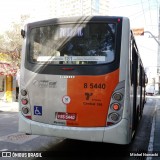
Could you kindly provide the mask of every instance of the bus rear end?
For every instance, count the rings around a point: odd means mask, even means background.
[[[22,56],[21,75],[20,98],[20,112],[19,131],[31,134],[45,135],[92,141],[120,143],[128,143],[126,136],[126,131],[119,131],[127,128],[126,127],[128,122],[123,118],[124,100],[124,82],[119,82],[120,66],[121,37],[123,18],[119,17],[76,17],[70,18],[53,19],[27,24],[24,33],[24,44]],[[113,135],[117,135],[116,139]],[[110,138],[104,138],[108,136]]]

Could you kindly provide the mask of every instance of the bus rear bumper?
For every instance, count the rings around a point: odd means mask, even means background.
[[[19,114],[20,118],[19,125],[19,132],[22,132],[35,135],[55,136],[58,137],[73,139],[90,141],[101,142],[113,143],[120,144],[128,144],[129,142],[126,127],[128,121],[124,119],[122,119],[122,121],[116,125],[108,127],[92,127],[88,128],[84,127],[74,127],[60,126],[48,124],[41,123],[33,121],[30,120],[25,118],[20,112]]]
[[[20,112],[19,115],[19,119],[20,117],[19,126],[19,132],[22,132],[30,134],[37,135],[53,136],[65,138],[81,140],[92,141],[102,142],[103,137],[104,127],[92,128],[94,127],[89,128],[79,127],[72,127],[62,126],[47,124],[42,123],[33,121],[30,120],[25,118]]]
[[[129,123],[130,122],[126,119],[122,119],[118,124],[112,126],[106,127],[105,126],[104,133],[103,142],[111,143],[122,144],[129,144],[131,140],[131,130],[129,126],[130,126]]]

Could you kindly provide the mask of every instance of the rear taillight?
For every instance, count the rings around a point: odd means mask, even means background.
[[[22,98],[21,101],[23,105],[27,105],[28,104],[28,100],[26,98]]]
[[[22,111],[24,114],[28,114],[29,113],[29,109],[27,107],[23,107],[22,110]]]
[[[118,113],[114,113],[114,112],[109,115],[109,116],[111,120],[115,122],[119,120],[120,117]]]
[[[29,104],[29,100],[28,93],[26,89],[23,89],[19,92],[21,93],[20,98],[21,96],[21,111],[24,116],[28,119],[32,119],[30,108]]]
[[[123,97],[122,93],[118,92],[115,92],[112,97],[114,97],[112,98],[116,101],[121,101]]]
[[[120,110],[121,106],[120,108],[120,104],[116,103],[112,103],[114,104],[111,104],[111,108],[116,111]]]
[[[27,91],[23,89],[21,91],[21,95],[24,96],[28,95],[27,94]]]
[[[110,106],[108,112],[107,123],[106,125],[108,126],[116,124],[121,121],[123,112],[124,100],[124,81],[120,83],[119,83],[114,91],[114,92],[111,97]]]

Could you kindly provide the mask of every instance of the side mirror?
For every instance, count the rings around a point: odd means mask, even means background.
[[[21,35],[23,39],[25,36],[25,30],[21,29]]]

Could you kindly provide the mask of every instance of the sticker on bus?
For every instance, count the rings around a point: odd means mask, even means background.
[[[76,114],[74,113],[58,112],[54,113],[56,114],[56,119],[61,120],[74,120],[75,122],[76,118]]]
[[[34,106],[34,115],[42,116],[42,106]]]
[[[37,59],[37,61],[44,61],[42,62],[51,61],[74,61],[72,62],[79,61],[94,61],[98,62],[96,61],[101,61],[105,62],[106,58],[105,56],[39,56]]]
[[[71,98],[69,96],[65,95],[64,97],[63,95],[62,102],[65,104],[69,104],[71,100]]]

